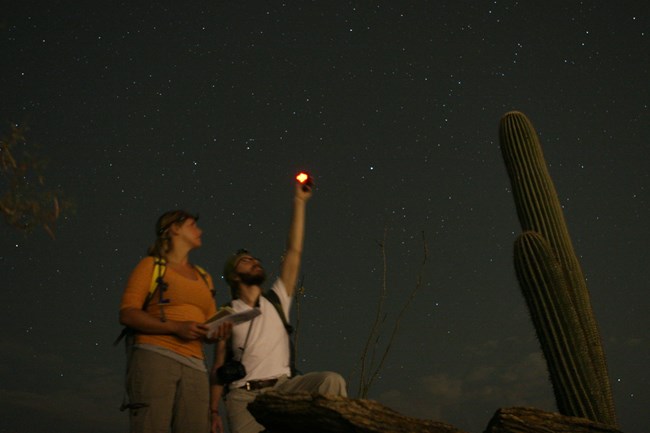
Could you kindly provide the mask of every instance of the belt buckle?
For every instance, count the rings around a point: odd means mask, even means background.
[[[251,383],[247,381],[245,384],[245,388],[247,391],[251,391]]]

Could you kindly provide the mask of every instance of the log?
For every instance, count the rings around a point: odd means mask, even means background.
[[[284,394],[271,391],[259,396],[247,407],[259,423],[263,425],[268,433],[429,433],[466,433],[449,424],[441,422],[411,418],[400,414],[372,400],[352,399],[343,397],[304,393]]]
[[[621,433],[620,431],[611,426],[583,418],[567,416],[557,413],[543,411],[535,408],[525,407],[512,407],[497,410],[484,433]]]
[[[264,425],[267,433],[466,433],[445,422],[413,418],[405,416],[372,400],[353,399],[337,396],[327,396],[318,394],[302,393],[287,394],[271,391],[260,395],[247,407],[260,424]],[[490,421],[484,433],[623,433],[614,427],[584,418],[573,417],[529,407],[499,408]]]

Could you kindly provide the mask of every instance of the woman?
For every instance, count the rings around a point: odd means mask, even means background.
[[[129,400],[131,433],[169,431],[180,433],[209,432],[209,386],[202,345],[207,335],[206,320],[216,313],[213,284],[210,275],[189,261],[189,252],[200,247],[202,231],[197,225],[198,217],[181,210],[174,210],[161,215],[156,225],[156,242],[148,249],[148,256],[141,260],[132,272],[122,297],[120,309],[120,322],[135,332],[135,339],[128,364],[127,389]],[[227,338],[231,329],[226,324],[218,330],[217,339]]]

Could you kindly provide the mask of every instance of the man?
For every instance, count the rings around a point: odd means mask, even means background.
[[[240,250],[227,261],[224,267],[224,277],[230,286],[233,299],[232,308],[237,312],[258,308],[262,314],[250,321],[234,326],[231,339],[219,341],[216,346],[215,364],[212,370],[211,401],[212,423],[212,433],[223,432],[223,424],[219,412],[219,402],[224,393],[228,419],[231,433],[256,433],[264,430],[247,409],[247,405],[261,393],[271,390],[283,392],[297,392],[304,391],[347,396],[345,380],[339,374],[331,372],[321,372],[292,376],[290,337],[284,323],[289,319],[289,312],[299,272],[303,245],[306,203],[312,194],[311,185],[296,184],[292,217],[286,249],[278,278],[274,283],[270,291],[277,295],[276,306],[268,298],[273,299],[270,295],[264,294],[261,285],[265,279],[265,271],[259,260],[244,250]],[[217,370],[226,360],[228,350],[232,350],[232,357],[242,363],[245,368],[245,376],[230,383],[223,383],[218,377]],[[278,308],[282,310],[286,321],[281,318]]]

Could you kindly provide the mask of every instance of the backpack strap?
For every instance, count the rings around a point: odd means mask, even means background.
[[[141,310],[146,310],[150,302],[159,286],[165,286],[166,284],[163,279],[166,271],[166,260],[161,257],[154,257],[154,265],[149,289]],[[117,345],[120,341],[128,335],[135,332],[130,328],[124,327],[121,332],[113,343],[113,345]],[[162,321],[165,321],[164,313],[162,311],[162,305],[161,307]]]
[[[146,310],[157,289],[160,289],[161,303],[163,305],[162,298],[163,292],[167,286],[163,278],[166,272],[167,267],[166,260],[161,257],[154,257],[154,265],[149,291],[144,303],[143,304],[142,310]],[[162,317],[160,320],[165,321],[163,310],[161,304],[161,313]]]
[[[166,265],[167,263],[165,258],[159,257],[154,257],[154,267],[153,269],[149,292],[150,296],[154,292],[164,276],[166,271]]]
[[[160,295],[159,303],[161,315],[161,321],[164,322],[166,321],[165,313],[162,307],[170,301],[163,299],[163,293],[167,288],[167,283],[163,280],[167,267],[167,263],[165,258],[159,257],[154,257],[154,269],[152,273],[152,277],[149,292],[142,309],[145,310],[158,289],[159,297]],[[208,280],[208,274],[206,270],[200,266],[193,264],[192,266],[195,268],[210,291],[214,295],[214,289]]]
[[[206,270],[200,266],[193,264],[194,267],[198,272],[205,283],[206,284],[213,295],[215,294],[215,290],[213,286],[209,283],[208,278],[208,274]]]
[[[289,338],[290,348],[290,365],[292,377],[300,373],[298,371],[296,368],[296,361],[295,344],[294,340],[292,336],[294,329],[292,325],[288,321],[285,315],[279,298],[276,292],[272,290],[268,290],[263,292],[262,296],[263,296],[273,305],[279,316],[287,332]]]
[[[264,296],[275,308],[278,313],[287,332],[290,336],[293,332],[293,327],[288,321],[285,315],[279,298],[276,292],[272,290],[267,291],[263,292],[262,296]]]

